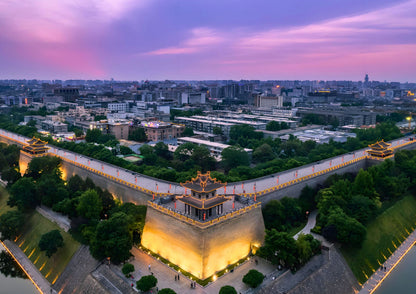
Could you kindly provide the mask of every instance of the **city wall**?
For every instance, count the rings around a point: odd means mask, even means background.
[[[265,229],[261,211],[261,206],[257,205],[243,213],[225,219],[221,221],[206,227],[202,227],[180,219],[165,212],[149,203],[146,218],[146,223],[143,234],[142,241],[142,245],[147,248],[163,257],[199,278],[204,279],[210,276],[243,258],[247,256],[253,248],[258,247],[264,240]]]
[[[126,183],[118,179],[107,176],[103,173],[99,173],[88,168],[66,160],[62,160],[62,166],[63,176],[65,180],[75,175],[77,175],[84,179],[89,178],[98,186],[102,189],[106,189],[115,197],[119,199],[123,202],[131,202],[140,205],[146,205],[148,200],[152,198],[151,192],[146,192],[136,186]]]
[[[62,171],[65,178],[78,174],[84,179],[88,177],[92,179],[96,185],[111,192],[116,197],[125,202],[132,202],[138,204],[146,205],[147,201],[151,199],[153,193],[158,196],[168,195],[165,193],[158,193],[153,186],[156,182],[167,185],[177,186],[177,183],[171,183],[161,180],[155,179],[141,175],[140,176],[150,179],[153,183],[152,187],[146,187],[146,185],[136,185],[108,175],[98,170],[96,170],[63,157],[63,162]],[[258,191],[255,193],[247,193],[246,196],[253,197],[256,195],[258,201],[265,203],[273,199],[280,199],[285,196],[290,197],[298,197],[302,189],[307,185],[313,188],[324,183],[328,176],[335,174],[352,173],[357,173],[361,168],[365,169],[375,164],[379,164],[382,161],[372,159],[364,155],[361,159],[357,158],[354,162],[337,166],[318,174],[305,177],[277,186],[271,187],[262,191]],[[4,134],[0,136],[0,142],[22,146],[22,136],[8,132],[1,132]],[[268,176],[266,177],[273,177],[288,173],[293,173],[296,169],[312,167],[314,163],[306,165],[287,171]],[[397,148],[396,150],[407,149],[415,149],[416,145],[414,141]],[[21,167],[24,171],[30,160],[27,156],[21,156]],[[245,185],[252,184],[262,179],[262,178],[245,181]],[[101,163],[105,166],[115,169],[120,168],[107,163]],[[235,185],[236,186],[241,185],[241,182],[237,183],[230,183],[229,186]]]

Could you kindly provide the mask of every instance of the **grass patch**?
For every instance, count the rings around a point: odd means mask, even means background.
[[[288,232],[288,234],[292,237],[293,237],[299,232],[306,226],[308,220],[306,218],[304,221],[297,226],[296,227],[292,227]]]
[[[49,282],[54,283],[59,276],[63,271],[80,245],[79,243],[74,240],[70,234],[65,232],[56,224],[50,221],[35,211],[28,218],[22,233],[19,237],[16,242],[19,246]],[[55,229],[59,230],[64,240],[64,246],[61,248],[50,258],[46,256],[45,252],[41,252],[38,246],[39,241],[42,235],[50,231]]]
[[[367,225],[367,237],[360,249],[344,248],[341,249],[343,255],[352,270],[358,281],[362,284],[371,276],[374,270],[378,269],[381,264],[386,260],[415,228],[416,224],[416,199],[409,195],[398,201],[386,210],[374,220]]]
[[[18,209],[15,207],[11,207],[7,205],[7,202],[9,198],[9,195],[5,188],[2,186],[0,186],[0,215],[1,215],[9,211],[16,210]]]
[[[29,258],[32,262],[49,282],[54,283],[65,268],[75,252],[79,249],[80,244],[72,238],[72,236],[64,231],[57,225],[41,215],[37,212],[33,212],[29,214],[26,214],[26,222],[21,234],[15,242],[20,248]],[[46,256],[45,252],[41,252],[38,246],[39,241],[42,235],[50,231],[55,229],[59,230],[64,240],[64,246],[61,248],[50,258]],[[8,211],[18,209],[15,207],[9,207],[7,204],[7,200],[9,199],[9,195],[5,188],[0,187],[0,215]]]

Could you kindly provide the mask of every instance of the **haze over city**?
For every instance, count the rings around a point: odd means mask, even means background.
[[[103,79],[114,78],[119,80],[208,79],[259,79],[362,80],[365,72],[374,80],[389,81],[414,82],[412,71],[416,65],[416,24],[414,17],[416,10],[416,1],[369,0],[364,2],[359,0],[325,1],[273,1],[269,0],[249,1],[196,1],[184,0],[162,1],[103,0],[89,1],[14,1],[0,0],[0,62],[1,66],[0,79],[21,78],[54,79]]]

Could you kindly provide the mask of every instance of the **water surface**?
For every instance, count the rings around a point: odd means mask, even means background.
[[[380,286],[373,294],[412,294],[416,293],[416,248],[413,246],[406,255],[390,274],[383,282]]]
[[[9,254],[5,251],[4,247],[0,243],[0,294],[32,294],[39,293],[36,289],[30,280],[26,278],[24,273]]]

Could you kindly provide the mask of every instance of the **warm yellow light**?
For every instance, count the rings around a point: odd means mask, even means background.
[[[410,121],[412,118],[411,116],[407,117],[406,116],[406,120]]]
[[[215,274],[213,277],[213,278],[214,283],[217,279],[217,276]]]

